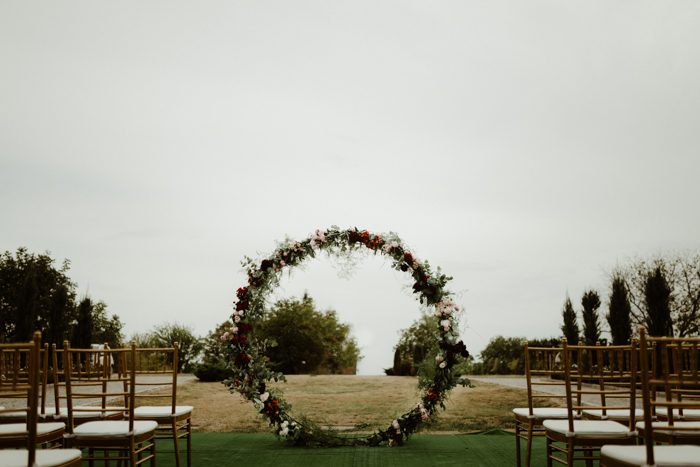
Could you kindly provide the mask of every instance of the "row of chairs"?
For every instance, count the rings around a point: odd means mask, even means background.
[[[9,448],[0,451],[0,466],[67,466],[80,465],[82,459],[93,465],[95,460],[102,460],[107,464],[112,461],[133,466],[149,463],[154,467],[156,459],[155,438],[173,438],[176,465],[180,467],[180,440],[185,439],[187,466],[191,466],[191,406],[177,406],[178,344],[170,348],[137,348],[134,343],[125,348],[73,349],[67,341],[62,348],[41,346],[41,333],[35,333],[32,343],[0,344],[0,411],[0,448]],[[141,404],[138,399],[164,397],[136,389],[142,385],[167,388],[169,405]]]
[[[516,466],[521,467],[521,440],[526,441],[525,466],[530,467],[533,435],[546,435],[547,467],[555,462],[572,466],[574,461],[581,460],[588,466],[597,461],[608,467],[654,466],[700,466],[700,338],[650,337],[641,327],[639,340],[629,345],[568,345],[564,339],[560,347],[546,348],[525,346],[525,358],[528,406],[514,409],[516,433]],[[550,407],[555,403],[546,399],[565,399],[565,407]]]

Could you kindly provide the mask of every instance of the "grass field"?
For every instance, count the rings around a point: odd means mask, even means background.
[[[412,377],[327,375],[316,376],[301,375],[288,375],[286,383],[281,383],[286,399],[292,403],[295,416],[305,415],[317,423],[343,429],[360,426],[360,431],[370,431],[378,427],[385,428],[392,419],[410,409],[419,399],[416,387],[416,379]],[[457,387],[451,392],[446,411],[440,413],[435,421],[426,425],[424,431],[461,433],[494,429],[507,429],[512,427],[512,407],[527,405],[527,398],[524,390],[483,383],[476,383],[474,388]],[[195,431],[212,432],[267,432],[268,428],[251,404],[235,394],[231,394],[222,383],[204,383],[196,381],[180,386],[178,390],[178,404],[194,406],[193,424]]]
[[[444,467],[466,466],[473,467],[499,467],[515,465],[515,444],[513,435],[498,431],[481,434],[440,435],[421,434],[411,437],[404,446],[395,448],[382,447],[300,448],[290,447],[278,441],[272,434],[252,433],[194,433],[193,438],[193,466],[230,466],[263,467],[297,466],[306,467]],[[157,466],[170,467],[175,465],[170,443],[161,442],[157,449]],[[543,437],[534,439],[532,467],[544,467],[545,461]]]

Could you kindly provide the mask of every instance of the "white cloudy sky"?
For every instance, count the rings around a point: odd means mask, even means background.
[[[586,287],[597,287],[605,294],[607,270],[628,257],[699,248],[700,3],[693,0],[666,2],[630,0],[346,1],[44,1],[5,0],[0,5],[0,251],[22,246],[72,260],[71,275],[81,291],[103,301],[125,321],[128,334],[167,321],[181,322],[204,334],[229,315],[234,292],[246,280],[239,263],[243,256],[269,253],[283,237],[303,238],[316,228],[334,225],[398,232],[417,254],[454,276],[452,287],[466,309],[461,334],[476,354],[496,334],[542,337],[558,335],[562,303],[568,292],[576,303]],[[397,332],[419,316],[419,308],[405,289],[406,279],[378,259],[364,261],[349,281],[337,277],[327,261],[315,261],[286,280],[278,296],[310,292],[322,307],[333,307],[353,326],[366,355],[360,371],[374,374],[390,364]]]

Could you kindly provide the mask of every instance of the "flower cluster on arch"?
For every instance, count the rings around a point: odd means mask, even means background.
[[[260,260],[245,258],[243,264],[247,274],[247,284],[237,289],[230,328],[220,336],[231,353],[231,366],[234,376],[226,381],[231,391],[239,393],[252,402],[273,427],[278,436],[300,444],[329,444],[314,435],[318,430],[292,417],[290,404],[284,400],[280,390],[268,387],[268,382],[284,380],[284,375],[271,371],[264,356],[268,343],[250,338],[254,323],[263,317],[267,297],[279,283],[282,272],[322,252],[334,255],[350,254],[361,249],[390,257],[393,268],[411,274],[413,292],[423,305],[433,308],[439,324],[439,352],[435,362],[435,377],[431,380],[420,380],[421,400],[409,411],[392,421],[386,429],[380,430],[366,438],[353,438],[351,443],[343,444],[377,445],[384,443],[400,445],[443,405],[448,392],[459,382],[451,370],[459,357],[468,357],[464,342],[458,341],[457,318],[460,309],[445,286],[451,278],[441,273],[440,268],[433,272],[428,262],[421,260],[403,244],[395,233],[375,234],[355,228],[343,230],[333,227],[325,230],[318,230],[302,241],[286,240],[270,255]]]

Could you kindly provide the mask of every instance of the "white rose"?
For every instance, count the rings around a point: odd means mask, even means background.
[[[439,363],[443,362],[444,358],[442,355],[437,355],[435,358],[436,362]]]
[[[446,368],[446,361],[445,363],[444,361],[440,363],[439,366],[442,369]]]
[[[263,403],[264,402],[269,398],[269,393],[267,392],[260,394],[260,399]]]
[[[400,425],[397,419],[392,422],[392,426],[395,430],[399,430],[400,429]]]
[[[443,319],[445,320],[440,321],[440,325],[442,326],[445,331],[449,330],[449,329],[451,325],[451,321],[447,319]]]
[[[237,315],[235,316],[234,317],[234,321],[235,323],[239,323],[241,321],[241,317]]]
[[[279,432],[280,436],[284,436],[283,437],[288,435],[289,429],[285,427]]]

